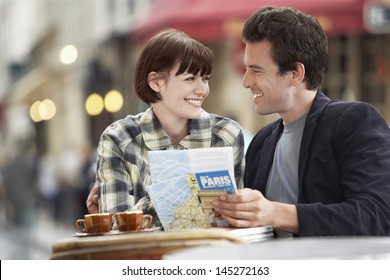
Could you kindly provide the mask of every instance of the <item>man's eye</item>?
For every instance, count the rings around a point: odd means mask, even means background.
[[[261,73],[262,71],[261,70],[256,68],[252,68],[246,67],[246,72]]]

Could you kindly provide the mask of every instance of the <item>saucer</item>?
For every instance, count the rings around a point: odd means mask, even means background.
[[[161,229],[160,227],[156,227],[154,228],[148,228],[136,231],[127,231],[111,230],[110,232],[100,233],[91,233],[81,232],[77,232],[72,235],[74,237],[80,237],[99,236],[108,236],[112,235],[129,234],[143,233],[147,232],[151,232],[160,231]]]

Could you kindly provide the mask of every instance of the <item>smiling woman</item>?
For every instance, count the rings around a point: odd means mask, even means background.
[[[99,193],[98,207],[100,212],[119,212],[138,209],[153,216],[153,226],[160,226],[160,222],[144,188],[151,184],[148,152],[154,150],[185,149],[233,146],[236,185],[241,186],[241,180],[243,169],[244,143],[242,130],[238,123],[228,118],[208,113],[201,108],[203,102],[209,94],[209,80],[212,68],[213,52],[207,47],[183,33],[175,30],[168,30],[155,35],[146,45],[139,58],[136,66],[134,79],[135,91],[139,98],[151,106],[144,112],[134,115],[130,115],[110,125],[102,134],[98,148],[98,156],[96,182],[91,194]],[[89,207],[90,212],[94,212],[91,207]]]

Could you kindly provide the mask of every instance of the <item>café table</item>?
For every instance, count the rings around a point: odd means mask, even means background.
[[[124,259],[128,260],[137,259],[162,259],[163,255],[198,246],[226,246],[226,245],[243,243],[242,239],[229,233],[229,231],[217,229],[197,229],[199,230],[176,231],[167,232],[146,230],[137,232],[121,232],[115,231],[105,234],[96,235],[80,234],[76,234],[71,237],[59,240],[52,245],[52,251],[51,260],[81,260],[85,259],[96,260],[106,260],[113,259],[117,260]]]
[[[170,260],[273,260],[298,260],[321,259],[351,260],[362,259],[366,260],[381,259],[390,260],[390,237],[375,237],[363,236],[357,237],[345,236],[343,237],[304,237],[284,239],[272,239],[262,242],[254,244],[231,244],[223,247],[209,246],[200,246],[195,248],[191,248],[178,252],[170,252],[164,255],[163,259]]]

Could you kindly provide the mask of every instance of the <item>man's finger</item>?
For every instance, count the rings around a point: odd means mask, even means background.
[[[223,219],[227,222],[232,226],[237,227],[251,227],[256,226],[256,221],[247,220],[237,219],[230,217],[226,215],[221,215]]]
[[[235,194],[225,194],[220,197],[220,200],[225,201],[231,203],[236,203],[249,202],[257,200],[259,197],[259,193],[261,196],[261,193],[257,191],[251,189],[245,188],[247,189],[241,189]]]

